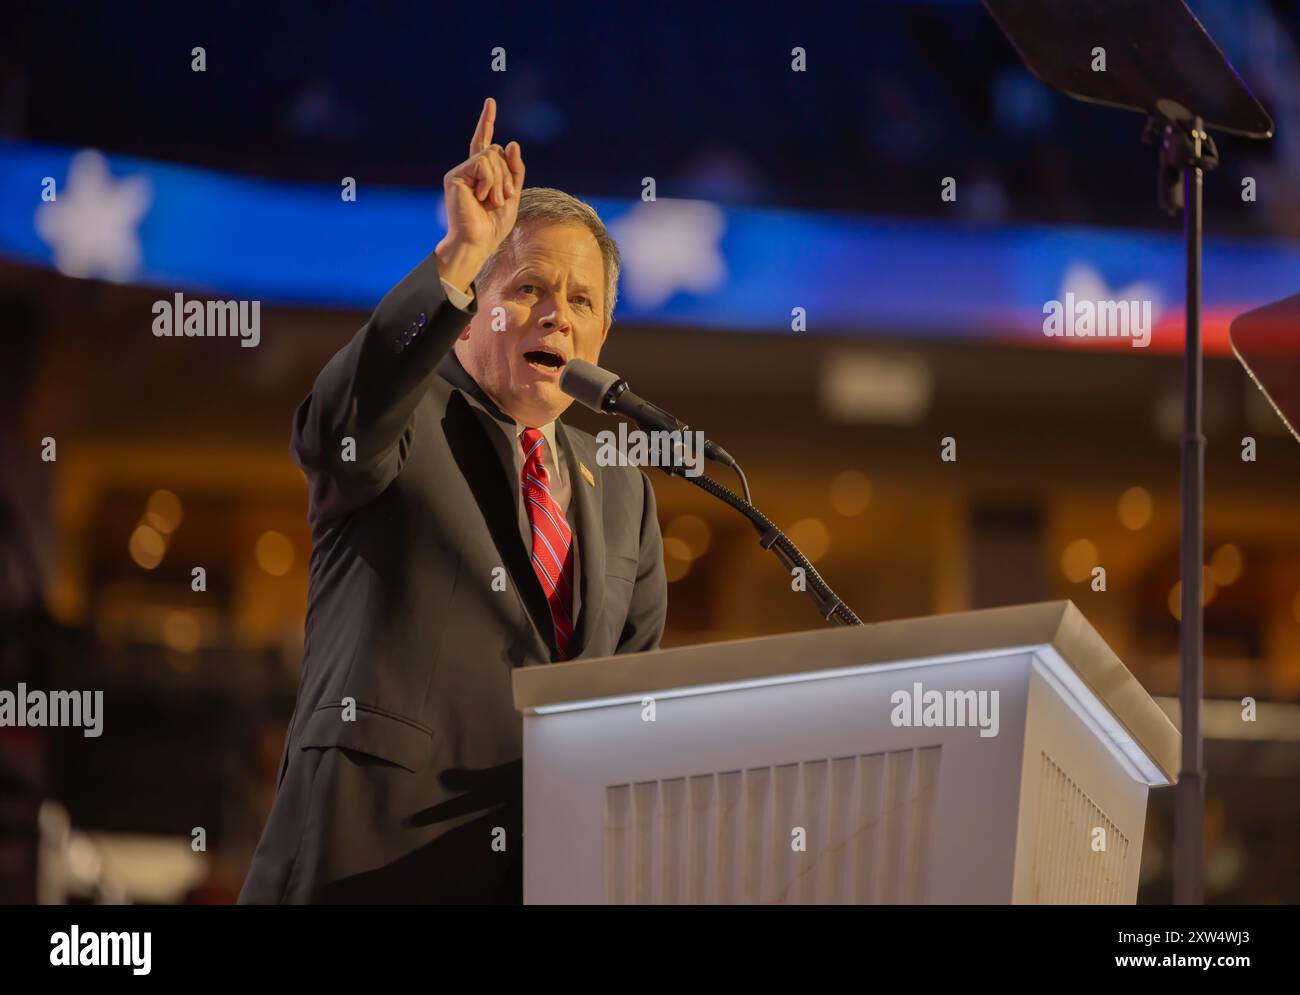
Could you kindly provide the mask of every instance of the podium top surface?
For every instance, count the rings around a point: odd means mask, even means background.
[[[520,668],[513,672],[514,706],[525,714],[567,710],[670,695],[711,693],[739,687],[824,678],[830,673],[1016,651],[1053,650],[1145,753],[1173,780],[1178,766],[1180,738],[1175,726],[1071,601],[1057,601],[720,642]]]

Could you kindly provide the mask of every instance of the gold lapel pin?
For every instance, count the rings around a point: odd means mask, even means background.
[[[589,485],[594,488],[595,486],[595,480],[591,471],[583,464],[579,462],[580,473]]]

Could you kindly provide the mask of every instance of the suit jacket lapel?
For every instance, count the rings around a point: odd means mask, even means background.
[[[570,478],[577,539],[578,577],[581,593],[580,609],[575,624],[575,649],[570,658],[585,654],[603,609],[606,550],[599,473],[594,487],[587,483],[580,470],[581,454],[567,426],[557,419],[556,434]],[[480,466],[470,484],[479,495],[493,538],[512,577],[521,602],[544,641],[554,650],[554,631],[544,593],[520,538],[517,526],[517,482],[506,480],[504,490],[502,465],[512,465],[499,459],[494,461],[496,474]],[[439,366],[439,374],[463,392],[469,405],[479,407],[488,416],[514,425],[513,419],[501,412],[451,352]],[[491,447],[500,454],[502,439],[490,438]],[[511,512],[507,514],[501,501],[507,495]]]
[[[600,476],[596,476],[596,487],[587,483],[580,471],[580,453],[566,425],[557,419],[557,439],[565,458],[571,484],[572,506],[576,513],[577,552],[580,563],[581,608],[576,624],[575,634],[578,650],[573,656],[585,655],[595,624],[603,609],[606,548],[603,526],[602,497],[600,490]]]
[[[439,367],[439,373],[462,393],[453,395],[444,420],[444,427],[455,459],[476,499],[502,564],[506,568],[521,606],[553,657],[555,649],[554,630],[546,597],[521,538],[518,522],[518,481],[504,469],[514,460],[506,436],[481,422],[482,417],[508,422],[512,429],[514,422],[501,412],[463,368],[453,353],[449,353]]]

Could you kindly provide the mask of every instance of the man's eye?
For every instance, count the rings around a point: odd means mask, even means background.
[[[587,297],[580,295],[572,298],[573,302],[585,307],[591,306]]]
[[[519,286],[519,293],[532,295],[536,293],[537,289],[536,285],[527,284]]]

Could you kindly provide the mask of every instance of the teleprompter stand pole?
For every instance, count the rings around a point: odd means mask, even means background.
[[[1204,515],[1203,354],[1200,330],[1204,173],[1218,165],[1217,151],[1200,118],[1170,100],[1160,100],[1147,126],[1147,138],[1159,140],[1158,203],[1167,214],[1183,211],[1186,264],[1186,338],[1184,354],[1184,421],[1181,444],[1181,499],[1180,572],[1181,576],[1180,663],[1181,764],[1175,797],[1174,904],[1202,904],[1204,896],[1203,845],[1205,786],[1201,708],[1203,693],[1203,525]]]

